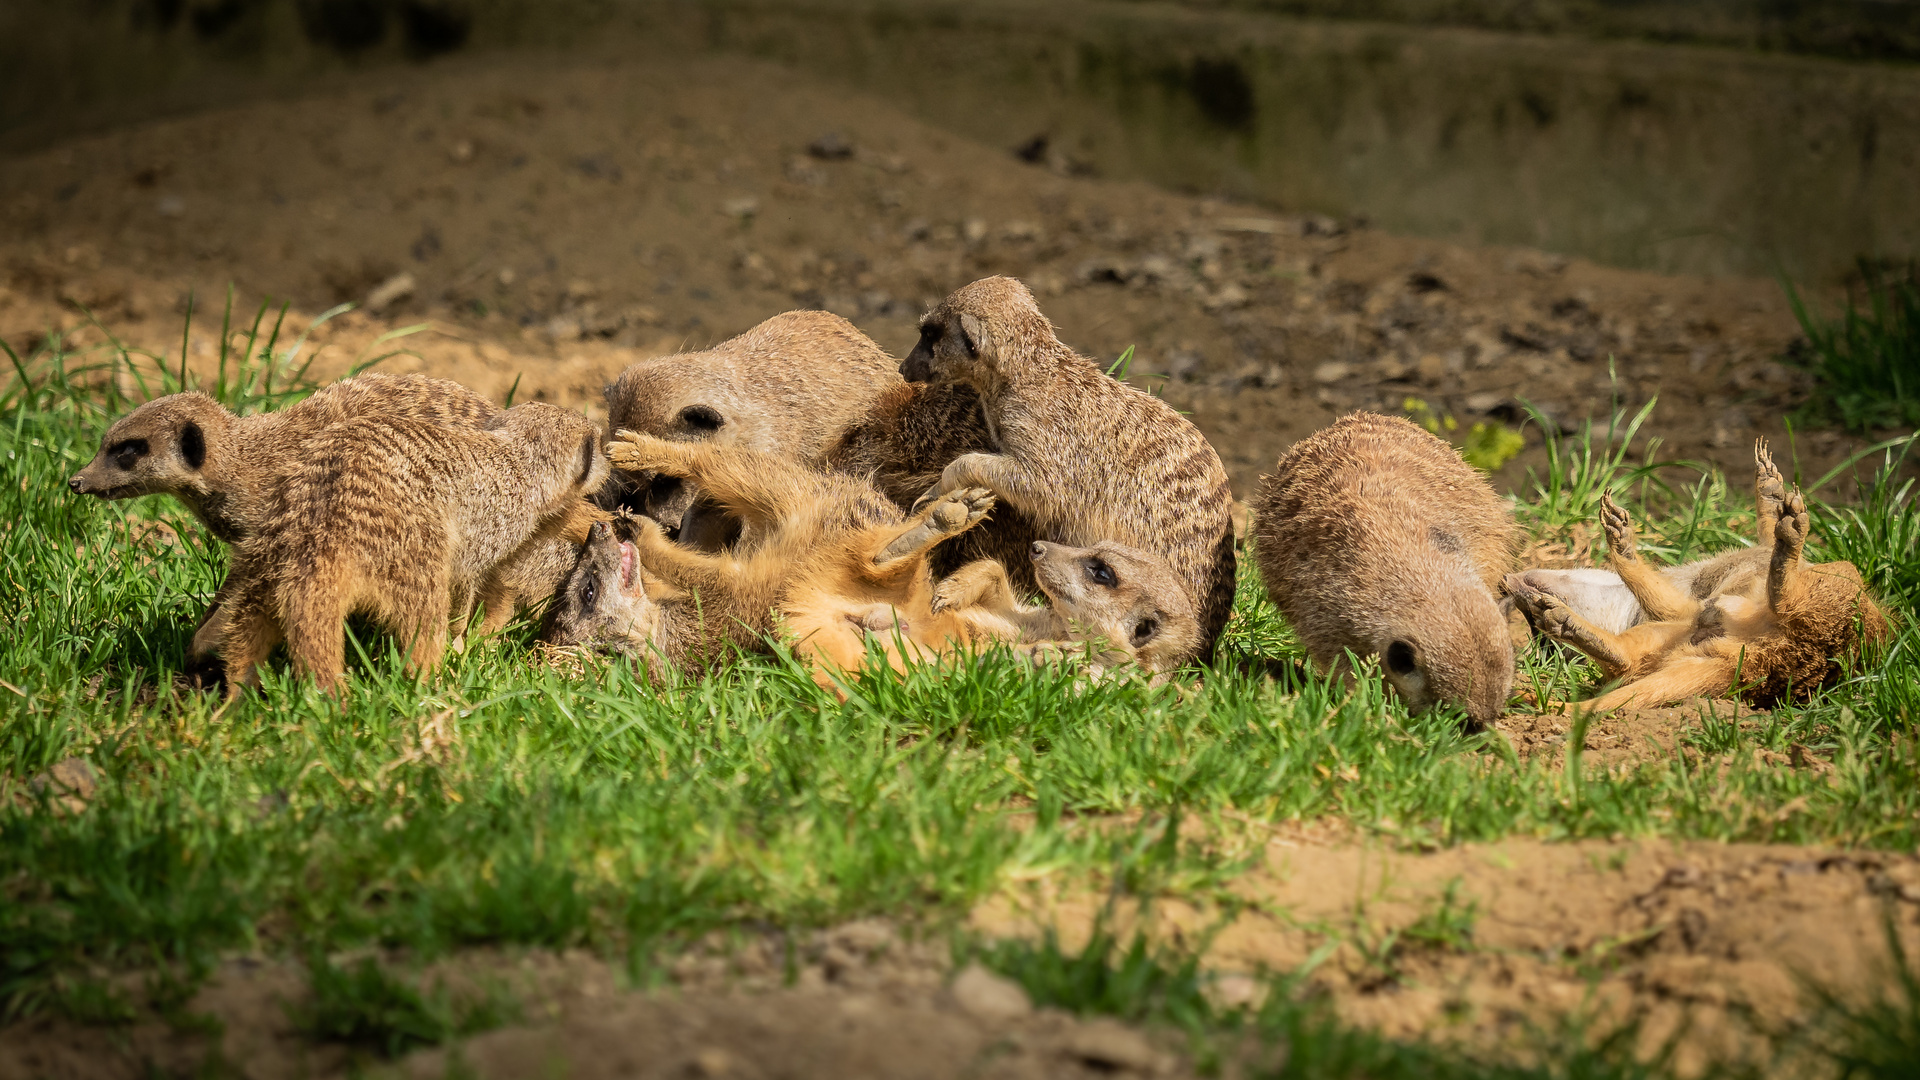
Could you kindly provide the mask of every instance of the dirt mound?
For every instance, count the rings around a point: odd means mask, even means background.
[[[1311,969],[1310,986],[1330,996],[1343,1019],[1399,1037],[1423,1037],[1513,1048],[1566,1017],[1591,1017],[1599,1030],[1637,1019],[1647,1051],[1687,1025],[1678,1064],[1686,1073],[1713,1059],[1764,1060],[1773,1034],[1789,1031],[1810,1016],[1804,982],[1864,994],[1888,984],[1888,952],[1882,913],[1888,903],[1909,953],[1920,943],[1920,857],[1770,845],[1505,841],[1421,854],[1284,827],[1268,834],[1263,867],[1236,880],[1214,906],[1178,899],[1157,901],[1145,925],[1132,907],[1108,922],[1123,934],[1141,928],[1189,947],[1205,944],[1208,965],[1224,976]],[[1007,892],[975,913],[974,926],[991,935],[1031,934],[1051,926],[1069,949],[1086,941],[1104,905],[1098,897],[1035,886]]]
[[[1291,441],[1353,407],[1397,411],[1410,395],[1462,420],[1521,418],[1515,399],[1529,398],[1563,424],[1659,393],[1663,456],[1742,459],[1755,434],[1782,435],[1779,414],[1805,390],[1803,375],[1774,361],[1796,333],[1780,290],[1772,281],[1687,279],[1621,271],[1526,250],[1478,249],[1385,235],[1360,226],[1118,183],[1024,162],[1010,152],[1030,131],[989,147],[943,134],[873,99],[822,88],[774,66],[720,57],[609,67],[528,57],[369,73],[350,93],[244,106],[93,137],[0,164],[0,334],[17,348],[50,327],[80,325],[82,304],[116,332],[153,350],[177,350],[187,288],[201,298],[194,364],[211,366],[218,300],[231,280],[247,313],[262,295],[289,298],[305,313],[380,293],[382,315],[340,332],[356,342],[428,317],[436,330],[403,341],[425,358],[389,361],[462,379],[497,397],[520,379],[519,395],[594,407],[602,384],[636,355],[711,343],[790,307],[822,306],[852,318],[896,355],[911,347],[917,314],[954,287],[984,274],[1011,273],[1032,282],[1069,343],[1098,358],[1137,348],[1130,371],[1191,414],[1220,450],[1242,494]],[[1796,445],[1810,469],[1834,461],[1848,441],[1833,433],[1802,434]],[[317,371],[342,371],[353,350],[337,346]]]

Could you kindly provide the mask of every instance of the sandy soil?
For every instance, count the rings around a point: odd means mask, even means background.
[[[421,355],[388,363],[451,375],[499,397],[519,378],[521,394],[592,408],[604,383],[635,356],[715,342],[785,308],[820,305],[851,317],[896,355],[912,345],[914,317],[950,289],[986,273],[1013,273],[1031,282],[1070,343],[1101,359],[1136,346],[1133,374],[1157,385],[1216,442],[1242,495],[1288,443],[1348,408],[1398,409],[1412,395],[1468,422],[1489,415],[1514,419],[1523,396],[1565,424],[1606,410],[1616,389],[1630,404],[1659,393],[1663,456],[1722,460],[1739,468],[1754,434],[1782,435],[1780,413],[1804,392],[1804,376],[1774,361],[1796,334],[1779,286],[1768,280],[1692,280],[1617,270],[1526,250],[1472,249],[1087,176],[1071,160],[1024,162],[1008,151],[1033,133],[1009,130],[1002,146],[983,146],[938,132],[875,100],[824,89],[783,70],[744,60],[707,58],[609,68],[529,58],[378,72],[305,100],[244,106],[97,136],[0,164],[0,335],[18,347],[49,328],[79,325],[78,303],[127,340],[177,352],[186,290],[201,297],[195,364],[212,362],[211,317],[230,281],[248,312],[266,294],[313,314],[406,273],[415,287],[377,316],[343,319],[321,372],[337,373],[377,331],[430,319],[436,329],[405,341]],[[1822,431],[1798,440],[1808,468],[1834,461],[1853,440]]]

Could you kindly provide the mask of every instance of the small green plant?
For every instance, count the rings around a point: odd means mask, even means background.
[[[451,1037],[494,1028],[513,1020],[518,1013],[509,997],[497,990],[472,999],[456,999],[441,986],[427,992],[386,970],[373,957],[363,957],[349,966],[338,966],[318,951],[307,958],[311,1001],[291,1009],[295,1022],[316,1038],[344,1043],[392,1059],[419,1047],[435,1045]]]
[[[1813,373],[1816,381],[1815,395],[1802,409],[1807,420],[1839,424],[1849,430],[1864,431],[1874,427],[1920,427],[1920,276],[1914,263],[1894,272],[1863,258],[1859,263],[1864,305],[1849,296],[1846,308],[1836,321],[1817,316],[1790,282],[1782,282],[1807,344],[1804,350],[1786,358]]]
[[[1470,464],[1486,472],[1496,471],[1525,448],[1525,440],[1522,434],[1497,421],[1478,421],[1468,430],[1460,446],[1461,456]],[[1455,416],[1436,414],[1425,400],[1409,396],[1402,402],[1402,408],[1413,421],[1432,433],[1450,440],[1460,426]]]

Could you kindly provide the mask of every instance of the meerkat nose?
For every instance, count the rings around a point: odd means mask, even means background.
[[[1030,552],[1033,559],[1037,560],[1043,558],[1047,547],[1044,542],[1036,541],[1031,544]]]
[[[68,488],[74,493],[82,493],[82,479],[80,475],[76,474],[68,479]]]

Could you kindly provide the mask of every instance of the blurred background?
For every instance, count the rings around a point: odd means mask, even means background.
[[[705,0],[8,0],[0,11],[0,333],[23,356],[49,333],[115,335],[177,359],[183,346],[192,365],[215,364],[229,290],[239,324],[289,303],[291,327],[352,302],[314,335],[326,376],[403,330],[387,365],[593,409],[602,385],[637,356],[707,346],[794,306],[840,312],[900,356],[921,311],[954,287],[991,272],[1027,279],[1070,343],[1169,398],[1215,440],[1242,496],[1291,440],[1354,407],[1411,414],[1460,442],[1511,485],[1565,432],[1659,398],[1635,451],[1743,466],[1755,435],[1777,438],[1812,469],[1920,421],[1912,261],[1920,246],[1920,4],[1882,0],[1195,0]]]

